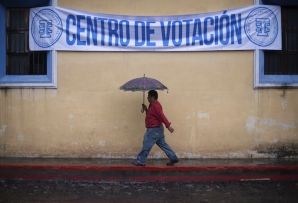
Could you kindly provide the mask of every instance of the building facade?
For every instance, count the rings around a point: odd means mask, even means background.
[[[31,71],[30,67],[25,75],[23,72],[14,73],[14,68],[7,68],[17,60],[21,65],[27,61],[13,58],[22,48],[14,49],[12,44],[17,40],[15,33],[28,33],[28,26],[20,27],[24,30],[13,30],[13,20],[9,18],[15,12],[14,8],[30,8],[50,5],[100,13],[139,16],[179,15],[211,12],[258,4],[279,5],[289,10],[287,15],[282,12],[282,23],[297,10],[297,3],[292,1],[214,0],[147,0],[143,1],[133,0],[83,0],[35,0],[31,2],[0,0],[1,51],[0,72],[0,157],[74,157],[97,158],[135,158],[142,144],[145,127],[144,120],[146,115],[140,112],[144,96],[139,92],[124,92],[119,90],[120,86],[131,79],[146,76],[158,79],[168,87],[169,91],[159,91],[159,100],[163,106],[164,112],[176,131],[172,134],[166,130],[166,140],[180,158],[257,158],[298,157],[298,73],[297,52],[298,24],[290,21],[292,42],[283,42],[283,50],[292,45],[289,59],[285,66],[291,66],[294,72],[265,74],[265,64],[273,61],[273,66],[283,60],[278,58],[282,51],[273,53],[260,50],[234,51],[162,52],[119,52],[49,51],[37,56],[39,65]],[[165,154],[155,145],[148,158],[166,158]],[[27,45],[24,41],[24,52],[28,52]],[[46,58],[46,62],[42,62],[42,57]]]

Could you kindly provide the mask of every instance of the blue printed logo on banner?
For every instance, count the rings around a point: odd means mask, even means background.
[[[247,18],[246,17],[244,28],[245,26],[245,32],[250,41],[257,45],[261,46],[263,47],[268,46],[274,42],[278,34],[278,22],[276,16],[270,9],[263,7],[258,7],[251,11]]]
[[[42,10],[41,10],[34,16],[32,20],[31,31],[32,36],[36,44],[44,48],[49,47],[56,43],[62,35],[63,27],[61,19],[57,13],[50,9],[44,9]]]

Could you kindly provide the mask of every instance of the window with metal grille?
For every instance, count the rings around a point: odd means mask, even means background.
[[[282,50],[278,51],[264,51],[264,75],[298,75],[298,6],[281,6],[282,22]]]
[[[6,11],[6,60],[6,75],[47,75],[47,51],[33,51],[35,52],[29,50],[29,8],[7,8]]]

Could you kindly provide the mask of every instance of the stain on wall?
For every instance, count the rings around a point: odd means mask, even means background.
[[[298,142],[287,142],[283,141],[285,142],[264,143],[260,144],[254,149],[259,153],[270,155],[274,155],[278,158],[286,158],[284,157],[290,158],[294,158],[298,157]]]
[[[7,125],[2,125],[2,128],[0,128],[0,136],[4,133],[7,127]]]

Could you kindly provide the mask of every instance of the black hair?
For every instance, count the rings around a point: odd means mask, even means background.
[[[158,95],[157,91],[153,90],[150,90],[148,93],[150,96],[155,98],[156,101],[158,99]]]

